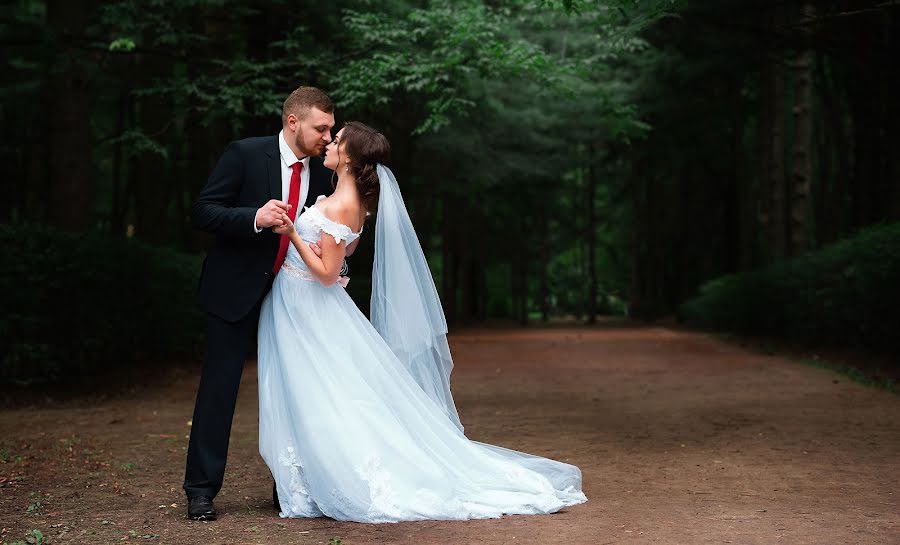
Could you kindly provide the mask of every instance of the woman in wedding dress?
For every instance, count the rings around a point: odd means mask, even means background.
[[[260,452],[275,478],[282,517],[329,517],[339,520],[378,523],[428,519],[457,520],[500,517],[505,514],[544,514],[587,501],[581,489],[581,470],[571,465],[466,439],[449,390],[451,360],[446,338],[446,324],[436,290],[392,172],[382,165],[390,151],[385,136],[360,123],[347,123],[326,150],[325,165],[339,174],[335,194],[318,202],[276,232],[290,237],[292,243],[283,266],[263,304],[259,327]],[[371,323],[359,310],[338,281],[347,246],[360,236],[369,211],[377,211]],[[319,243],[321,257],[308,244]]]

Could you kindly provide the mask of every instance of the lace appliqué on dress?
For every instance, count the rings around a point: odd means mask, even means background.
[[[361,478],[368,483],[370,499],[368,518],[373,521],[382,520],[394,520],[401,517],[402,512],[397,503],[397,494],[392,490],[390,474],[386,470],[382,469],[380,457],[376,455],[368,458],[365,463],[358,471]]]
[[[319,517],[324,515],[310,496],[307,484],[301,463],[292,442],[288,442],[287,446],[280,453],[278,459],[279,464],[289,469],[290,475],[289,489],[290,497],[286,498],[279,497],[282,509],[281,517],[292,516]]]

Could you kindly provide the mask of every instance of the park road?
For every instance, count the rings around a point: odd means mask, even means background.
[[[158,383],[101,400],[56,402],[4,410],[0,419],[0,541],[13,543],[35,528],[52,543],[263,544],[566,544],[658,543],[669,544],[900,544],[900,395],[850,382],[845,376],[786,359],[755,353],[700,333],[615,322],[594,328],[498,329],[461,330],[450,336],[456,365],[451,383],[468,438],[573,463],[582,469],[588,503],[549,516],[513,516],[495,520],[368,525],[324,519],[281,519],[271,508],[271,478],[257,451],[256,366],[247,362],[235,418],[224,488],[216,500],[221,519],[210,524],[187,521],[181,488],[189,423],[200,372],[195,368],[174,368]]]

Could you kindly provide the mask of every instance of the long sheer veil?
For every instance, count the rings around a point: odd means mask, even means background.
[[[376,222],[375,254],[372,274],[371,323],[429,397],[436,402],[459,429],[463,430],[450,390],[450,376],[453,365],[447,340],[447,324],[433,278],[402,198],[396,179],[390,169],[380,164],[376,168],[381,189]]]

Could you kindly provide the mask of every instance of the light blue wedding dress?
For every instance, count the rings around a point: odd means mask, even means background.
[[[339,520],[377,523],[428,519],[455,520],[499,517],[505,514],[544,514],[587,501],[581,489],[581,471],[575,466],[466,439],[449,395],[449,369],[417,371],[409,366],[416,356],[390,346],[338,283],[327,288],[316,280],[292,245],[284,264],[262,306],[259,328],[259,357],[260,453],[274,476],[283,517],[329,517]],[[361,235],[330,219],[315,205],[301,215],[294,226],[305,242],[318,242],[324,235],[351,242]],[[445,340],[442,347],[429,349],[439,361],[450,362]]]

